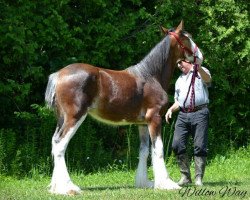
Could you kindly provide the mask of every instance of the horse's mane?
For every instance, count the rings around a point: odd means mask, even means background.
[[[128,72],[135,75],[143,78],[146,79],[154,77],[160,77],[163,69],[168,66],[167,65],[167,61],[169,52],[170,44],[170,40],[169,36],[165,36],[150,52],[150,53],[145,56],[144,59],[137,64],[128,68],[127,69]]]

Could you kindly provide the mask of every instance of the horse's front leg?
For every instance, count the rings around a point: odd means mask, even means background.
[[[171,180],[167,171],[164,160],[163,145],[161,134],[161,125],[162,121],[161,117],[157,111],[157,110],[152,109],[147,112],[147,114],[148,126],[152,143],[152,159],[154,178],[154,188],[157,189],[180,189],[181,187],[176,183]]]
[[[154,183],[148,179],[147,166],[147,161],[149,153],[149,134],[148,127],[143,125],[140,125],[139,128],[140,145],[139,156],[139,162],[136,174],[135,186],[139,188],[152,188],[154,185]]]

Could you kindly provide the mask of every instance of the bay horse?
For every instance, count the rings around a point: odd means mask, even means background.
[[[188,33],[183,30],[183,22],[181,21],[177,28],[169,30],[162,27],[165,36],[150,52],[144,59],[137,64],[120,71],[111,70],[80,63],[71,64],[50,75],[45,95],[47,106],[55,110],[57,118],[57,126],[52,139],[52,153],[54,161],[54,166],[52,178],[50,186],[50,192],[60,194],[75,194],[81,192],[80,188],[73,183],[70,178],[65,161],[65,153],[68,143],[88,114],[99,121],[109,124],[116,125],[122,125],[135,124],[139,125],[139,135],[140,141],[139,158],[139,162],[136,174],[135,186],[139,188],[174,189],[180,188],[177,184],[171,180],[166,168],[164,161],[163,150],[163,144],[161,136],[161,130],[162,116],[165,112],[168,101],[166,92],[175,68],[177,59],[185,58],[191,61],[202,62],[203,56],[199,49],[193,41]],[[151,139],[154,181],[149,181],[147,173],[147,160],[149,153],[149,139]]]

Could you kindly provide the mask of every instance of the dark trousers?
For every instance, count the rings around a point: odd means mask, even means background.
[[[179,112],[175,126],[175,128],[172,146],[173,150],[176,155],[180,155],[181,154],[186,153],[188,140],[189,136],[191,135],[193,139],[194,145],[194,155],[197,156],[207,156],[207,150],[208,132],[209,114],[209,110],[208,108],[204,108],[195,112],[187,113],[181,111]]]

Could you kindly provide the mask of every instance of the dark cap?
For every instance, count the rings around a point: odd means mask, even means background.
[[[179,58],[178,60],[177,58],[176,64],[181,63],[179,62],[186,60],[183,58]]]
[[[179,58],[176,62],[176,64],[178,64],[182,61],[189,63],[193,63],[191,62],[185,58]]]

